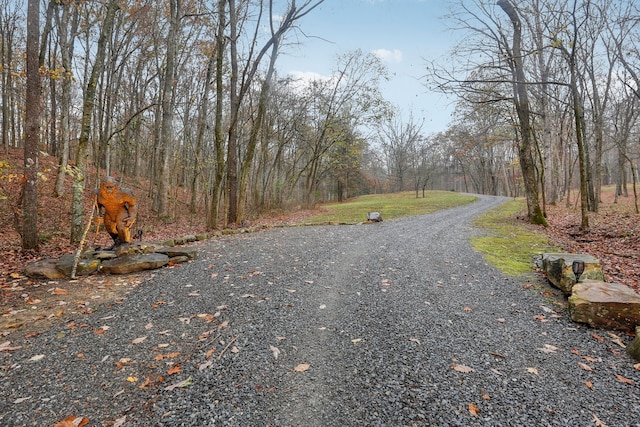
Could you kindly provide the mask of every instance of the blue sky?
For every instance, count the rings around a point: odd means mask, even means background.
[[[448,12],[447,1],[439,0],[326,0],[323,4],[302,19],[298,24],[308,37],[300,37],[301,46],[288,46],[286,54],[278,58],[278,68],[282,74],[313,73],[328,77],[335,62],[336,55],[358,49],[368,52],[379,52],[389,70],[390,80],[382,86],[384,97],[401,109],[403,119],[407,119],[411,111],[417,120],[424,120],[423,132],[427,134],[443,131],[447,128],[453,106],[451,100],[438,93],[431,93],[419,79],[425,74],[426,61],[444,57],[452,47],[455,34],[448,30],[446,21],[442,17]]]

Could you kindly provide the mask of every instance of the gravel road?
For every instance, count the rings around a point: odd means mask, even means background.
[[[158,271],[119,303],[59,325],[32,339],[18,338],[10,344],[22,346],[20,350],[0,352],[0,426],[48,426],[69,416],[88,417],[90,426],[630,426],[640,426],[640,375],[632,360],[609,333],[570,322],[564,306],[565,299],[540,279],[508,278],[493,268],[469,246],[468,238],[479,232],[469,224],[475,216],[498,205],[506,199],[484,196],[470,205],[431,214],[368,225],[295,227],[224,237],[201,243],[197,261]],[[628,344],[632,338],[622,335],[621,341]]]

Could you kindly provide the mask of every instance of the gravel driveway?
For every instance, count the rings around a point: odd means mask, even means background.
[[[283,228],[225,237],[201,243],[198,261],[159,271],[120,303],[55,327],[37,337],[14,342],[21,350],[0,352],[0,425],[47,426],[70,416],[88,417],[90,426],[590,426],[640,426],[640,371],[635,370],[633,361],[606,331],[597,331],[569,321],[563,298],[542,281],[509,278],[487,265],[482,256],[471,249],[467,239],[477,231],[469,223],[477,215],[500,204],[506,199],[483,196],[473,204],[432,214],[368,225]],[[628,344],[632,338],[621,335],[621,341]]]

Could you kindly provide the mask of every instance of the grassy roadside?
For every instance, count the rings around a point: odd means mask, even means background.
[[[332,222],[349,223],[358,223],[366,220],[367,212],[380,212],[384,221],[400,217],[430,213],[436,211],[466,204],[475,201],[476,197],[459,193],[442,191],[430,191],[425,193],[425,197],[415,197],[415,192],[406,192],[386,194],[361,196],[342,203],[327,204],[322,206],[323,212],[308,219],[312,223]]]
[[[474,222],[475,226],[486,230],[485,236],[471,238],[471,244],[474,249],[483,254],[489,263],[507,275],[516,276],[524,275],[531,272],[534,255],[546,252],[557,252],[558,249],[550,245],[546,236],[522,225],[515,218],[517,214],[526,210],[525,200],[519,199],[510,201],[478,217]]]

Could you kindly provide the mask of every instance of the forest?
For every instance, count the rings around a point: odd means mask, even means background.
[[[122,184],[142,186],[156,218],[169,218],[188,210],[210,229],[233,227],[265,214],[292,211],[365,194],[413,190],[418,198],[423,190],[437,189],[526,198],[528,219],[535,224],[547,224],[547,207],[578,200],[581,231],[589,231],[589,213],[598,212],[602,186],[616,185],[615,197],[633,197],[638,214],[636,183],[640,158],[638,107],[640,99],[640,6],[633,0],[497,0],[457,0],[444,18],[461,37],[446,61],[424,58],[424,88],[457,97],[455,112],[447,131],[425,135],[422,116],[405,116],[381,95],[379,85],[386,77],[385,65],[373,53],[356,50],[336,56],[331,78],[304,82],[279,72],[278,60],[292,44],[304,43],[304,17],[322,5],[325,0],[30,0],[23,2],[0,0],[0,73],[2,144],[0,155],[0,203],[3,213],[13,212],[24,250],[38,248],[39,162],[44,155],[56,158],[55,198],[70,192],[69,242],[80,242],[87,209],[82,198],[106,175],[116,176]],[[23,151],[23,174],[9,174],[8,153]],[[20,184],[20,196],[12,197],[7,187]]]

